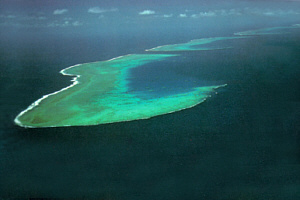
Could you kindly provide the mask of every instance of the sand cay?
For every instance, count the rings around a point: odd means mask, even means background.
[[[190,92],[168,96],[162,98],[144,99],[133,93],[129,93],[126,81],[129,68],[137,67],[149,63],[167,59],[177,55],[161,54],[146,54],[140,55],[134,54],[115,58],[110,60],[91,63],[81,64],[69,67],[60,72],[65,75],[74,76],[73,80],[73,84],[56,92],[44,96],[35,102],[16,117],[15,123],[24,127],[49,127],[70,126],[93,125],[133,120],[144,119],[188,108],[203,102],[214,90],[221,86],[216,86],[192,88]]]

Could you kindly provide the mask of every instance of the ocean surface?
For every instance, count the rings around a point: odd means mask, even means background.
[[[147,49],[162,45],[180,43],[208,36],[195,33],[188,34],[176,33],[171,36],[146,35],[105,37],[95,36],[90,37],[67,35],[59,37],[51,34],[26,33],[2,34],[0,38],[0,86],[1,90],[0,147],[0,197],[5,198],[44,197],[115,199],[184,199],[263,200],[268,199],[277,200],[300,199],[300,129],[299,125],[300,113],[300,29],[294,29],[289,34],[256,36],[251,38],[226,41],[233,48],[209,51],[178,52],[186,59],[165,61],[135,68],[130,71],[129,86],[135,91],[147,91],[161,96],[187,90],[192,87],[212,85],[229,84],[225,87],[218,89],[218,93],[195,107],[178,112],[159,116],[149,119],[95,126],[77,127],[27,129],[16,126],[13,121],[17,114],[43,95],[51,93],[71,84],[71,78],[60,74],[59,70],[75,64],[104,60],[132,53],[143,53]],[[235,32],[228,31],[222,35],[211,36],[229,36]]]

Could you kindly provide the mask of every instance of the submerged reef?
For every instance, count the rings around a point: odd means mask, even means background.
[[[193,88],[190,92],[167,96],[163,98],[144,99],[138,95],[133,93],[129,93],[126,82],[128,69],[140,66],[148,63],[166,59],[177,55],[161,54],[132,54],[105,61],[76,65],[65,69],[61,71],[63,75],[76,76],[73,80],[73,84],[59,91],[46,95],[35,102],[24,111],[19,114],[15,120],[16,124],[25,127],[46,127],[69,126],[92,125],[143,119],[180,110],[196,105],[204,101],[218,86],[203,87]]]
[[[275,27],[263,28],[261,29],[251,30],[240,32],[234,33],[234,35],[239,36],[263,35],[267,35],[284,34],[289,33],[290,30],[296,28],[300,28],[299,24],[294,24],[296,25],[289,26]]]
[[[205,50],[213,50],[231,48],[229,47],[214,47],[204,46],[206,45],[215,42],[223,40],[230,40],[234,39],[247,38],[245,37],[216,37],[212,38],[207,38],[191,40],[190,42],[178,44],[175,44],[160,46],[150,49],[146,50],[147,51],[186,51]]]
[[[128,85],[128,75],[131,68],[142,66],[150,63],[162,61],[178,55],[171,52],[185,51],[206,50],[213,50],[231,48],[222,46],[218,47],[204,46],[207,44],[223,40],[230,40],[250,37],[249,35],[258,35],[286,33],[287,30],[294,28],[300,28],[299,23],[289,27],[276,27],[253,30],[236,33],[234,37],[221,37],[198,39],[186,43],[160,46],[145,51],[161,52],[161,54],[134,54],[122,56],[105,61],[74,65],[61,71],[62,75],[73,76],[73,84],[58,91],[44,96],[36,101],[18,115],[14,121],[18,126],[34,128],[39,127],[81,126],[102,124],[134,120],[145,119],[155,116],[173,112],[192,107],[206,100],[217,88],[226,86],[226,84],[210,86],[194,87],[188,91],[160,97],[144,98],[143,91],[138,93],[132,92]],[[169,51],[169,54],[163,54],[164,51]],[[148,93],[145,90],[144,94]]]

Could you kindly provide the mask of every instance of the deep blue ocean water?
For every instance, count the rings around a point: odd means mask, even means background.
[[[164,67],[156,63],[131,70],[130,87],[136,90],[141,90],[145,87],[153,88],[160,95],[174,91],[188,90],[192,86],[228,83],[227,87],[219,89],[217,94],[203,103],[190,109],[145,120],[85,127],[26,129],[14,125],[13,121],[16,115],[41,96],[58,90],[70,84],[70,77],[63,77],[58,72],[62,69],[75,64],[103,60],[130,53],[142,53],[144,49],[166,44],[179,43],[198,38],[196,34],[183,37],[179,33],[171,38],[165,37],[159,39],[153,36],[139,37],[126,40],[122,38],[103,38],[95,36],[88,39],[81,37],[57,37],[49,35],[31,38],[30,34],[19,38],[12,35],[2,35],[0,46],[1,82],[0,165],[0,197],[47,197],[121,199],[246,199],[273,200],[300,199],[300,134],[299,130],[300,108],[299,76],[300,72],[300,30],[295,30],[292,34],[260,36],[245,40],[235,40],[232,49],[212,51],[181,52],[188,60],[180,62],[163,61]],[[166,92],[162,86],[172,88]]]

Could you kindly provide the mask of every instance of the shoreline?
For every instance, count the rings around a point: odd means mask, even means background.
[[[106,122],[100,124],[109,124],[127,122],[140,120],[144,120],[152,118],[159,116],[170,114],[184,110],[192,108],[200,104],[205,102],[207,99],[211,97],[211,95],[207,95],[207,97],[206,97],[200,101],[187,107],[178,109],[168,112],[165,113],[152,116],[136,119],[130,120],[132,119],[126,120],[118,121]],[[96,123],[95,124],[81,125],[72,125],[66,124],[68,125],[52,126],[44,126],[40,127],[23,125],[18,125],[25,128],[48,128],[71,127],[71,126],[82,127],[96,125],[100,125]],[[228,86],[228,84],[222,84],[224,85],[214,86],[208,86],[212,88],[212,90],[216,90],[220,88]],[[192,92],[195,92],[200,88],[194,88],[195,91]],[[217,92],[214,93],[217,94]],[[50,95],[50,94],[48,95],[49,97]],[[181,94],[176,94],[179,95]],[[50,93],[52,94],[54,93]]]
[[[40,102],[49,97],[50,96],[57,94],[75,86],[76,85],[80,83],[78,80],[79,77],[80,79],[80,75],[70,74],[66,73],[65,71],[72,68],[84,65],[85,64],[90,64],[88,63],[84,63],[80,64],[76,64],[68,67],[61,70],[60,71],[59,73],[65,76],[70,76],[75,77],[69,81],[73,82],[72,84],[61,89],[52,93],[44,95],[42,97],[35,101],[24,110],[22,111],[15,117],[14,122],[19,126],[26,128],[40,128],[38,127],[23,125],[19,119],[19,118],[27,112],[31,110],[40,104]],[[123,57],[131,55],[132,54],[126,54],[128,55],[120,56],[104,61],[103,62],[115,60]],[[96,61],[94,62],[89,62],[91,63],[102,62],[100,61]],[[53,126],[51,127],[55,127],[57,126]],[[71,126],[70,124],[69,126]]]
[[[73,82],[72,84],[62,89],[46,95],[44,95],[39,99],[32,103],[28,108],[24,110],[20,113],[17,116],[14,120],[15,123],[20,126],[25,127],[33,128],[35,127],[23,125],[19,120],[19,118],[27,112],[31,110],[35,107],[39,105],[41,101],[49,97],[50,96],[57,94],[70,88],[80,83],[79,82],[77,79],[80,78],[80,75],[68,74],[63,71],[74,67],[80,66],[83,64],[77,64],[72,66],[71,66],[64,69],[59,72],[60,73],[66,76],[76,76],[71,80],[69,81]]]

